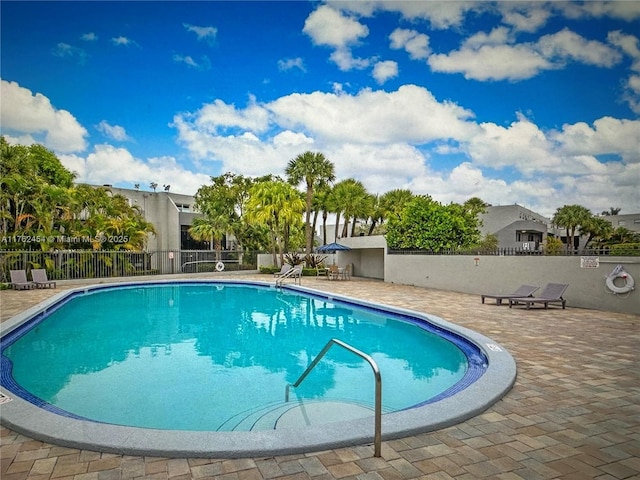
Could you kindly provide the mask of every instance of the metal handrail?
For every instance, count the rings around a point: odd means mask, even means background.
[[[302,269],[299,269],[295,267],[294,267],[289,270],[283,274],[279,276],[276,280],[276,286],[282,285],[283,281],[287,278],[289,278],[294,277],[294,283],[297,278],[299,280],[302,275]]]
[[[374,414],[375,418],[374,435],[374,457],[381,457],[381,436],[382,396],[382,381],[380,371],[375,361],[370,356],[346,343],[334,338],[330,340],[294,384],[287,384],[285,394],[285,402],[289,402],[289,393],[290,387],[296,388],[305,378],[334,344],[338,345],[359,356],[368,362],[373,371],[375,379],[375,409]]]

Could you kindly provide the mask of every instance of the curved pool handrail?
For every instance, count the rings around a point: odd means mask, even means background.
[[[319,362],[334,344],[338,345],[359,356],[369,363],[373,371],[375,379],[375,407],[374,414],[375,418],[374,435],[374,457],[381,457],[381,423],[382,401],[382,381],[380,371],[376,363],[372,357],[350,345],[335,338],[330,340],[307,368],[300,376],[294,384],[287,384],[285,391],[285,402],[289,402],[289,395],[290,387],[298,387],[311,371]]]

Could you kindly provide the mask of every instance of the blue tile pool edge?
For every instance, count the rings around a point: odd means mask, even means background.
[[[283,455],[371,443],[373,439],[373,417],[293,430],[289,429],[249,432],[203,432],[155,430],[112,425],[61,416],[38,407],[2,388],[2,393],[12,399],[1,406],[0,420],[3,425],[33,438],[63,446],[123,454],[174,457],[239,458],[267,455]],[[515,361],[503,347],[485,336],[432,315],[323,292],[296,285],[285,285],[284,290],[298,291],[317,297],[356,305],[420,320],[464,338],[478,347],[487,359],[487,367],[479,377],[452,396],[406,410],[383,415],[382,426],[383,440],[389,440],[431,431],[459,423],[484,411],[508,392],[514,384],[517,372]],[[172,281],[128,282],[105,285],[85,286],[63,292],[3,323],[3,337],[35,317],[42,315],[78,294],[104,289],[180,283],[213,284],[217,283],[251,285],[266,288],[275,288],[273,283],[239,280],[170,280]]]

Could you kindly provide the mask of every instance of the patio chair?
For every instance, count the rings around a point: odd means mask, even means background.
[[[316,275],[317,277],[321,276],[325,276],[328,277],[329,268],[322,266],[316,266]]]
[[[495,299],[497,305],[501,305],[503,300],[513,298],[532,297],[534,292],[538,290],[539,287],[528,285],[522,285],[511,294],[485,294],[481,295],[481,300],[484,305],[485,301],[485,298]]]
[[[329,280],[339,279],[340,277],[340,271],[338,266],[336,265],[331,265],[329,268],[328,272],[328,276]]]
[[[32,278],[37,288],[56,288],[56,282],[48,280],[47,274],[45,269],[33,269],[31,272]]]
[[[275,278],[282,276],[291,270],[292,266],[288,264],[283,264],[279,272],[274,273],[274,277],[277,277]]]
[[[291,273],[291,277],[296,278],[301,278],[303,275],[303,265],[295,265],[297,266],[293,267],[293,272]]]
[[[514,305],[524,304],[528,310],[533,304],[539,303],[543,304],[545,309],[547,309],[549,304],[557,303],[561,304],[562,308],[565,309],[566,301],[563,297],[563,295],[569,285],[567,284],[561,284],[549,283],[538,297],[531,297],[509,298],[509,305],[510,309]]]
[[[36,287],[35,283],[27,280],[27,275],[25,270],[10,270],[11,285],[14,290],[32,289]]]
[[[351,264],[347,264],[347,265],[342,271],[342,278],[345,280],[349,280],[351,279],[352,271],[352,266]]]

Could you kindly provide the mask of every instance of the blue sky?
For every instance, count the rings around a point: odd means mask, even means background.
[[[623,213],[640,213],[640,1],[596,2],[506,2],[386,1],[304,2],[170,2],[25,2],[1,1],[1,133],[12,143],[44,143],[82,182],[148,189],[151,182],[170,186],[172,192],[192,194],[211,177],[229,171],[250,176],[272,173],[282,175],[288,161],[306,150],[320,151],[335,164],[338,179],[357,178],[374,194],[403,187],[445,203],[462,202],[475,195],[494,205],[521,204],[549,217],[562,205],[578,203],[597,213],[619,206]]]

